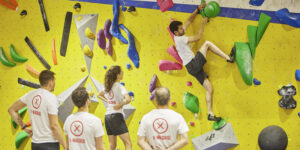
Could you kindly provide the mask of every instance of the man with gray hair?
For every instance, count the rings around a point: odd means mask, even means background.
[[[151,149],[160,150],[168,150],[179,149],[187,145],[189,140],[187,132],[189,131],[187,124],[181,114],[180,114],[170,109],[169,110],[170,94],[168,88],[164,87],[160,87],[155,89],[155,97],[157,104],[157,109],[155,109],[143,116],[141,123],[138,130],[138,145],[144,150],[153,150]],[[180,140],[178,140],[178,136],[180,136]]]

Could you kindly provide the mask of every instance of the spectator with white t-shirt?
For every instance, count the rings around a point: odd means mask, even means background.
[[[131,150],[132,148],[130,137],[126,123],[124,119],[125,115],[123,111],[123,106],[130,103],[131,99],[126,89],[120,82],[123,78],[123,71],[122,71],[120,66],[113,66],[106,72],[105,77],[105,87],[104,91],[101,91],[98,96],[99,98],[107,103],[107,106],[105,116],[105,125],[109,141],[109,149],[111,150],[115,150],[117,145],[117,136],[119,136],[123,142],[125,146],[125,150]]]
[[[13,104],[8,110],[11,116],[20,127],[31,136],[32,134],[31,149],[34,150],[60,150],[59,143],[63,146],[64,149],[67,149],[66,143],[63,138],[63,135],[58,122],[58,102],[57,98],[53,93],[55,85],[55,77],[53,71],[45,70],[40,73],[39,78],[41,88],[33,90],[26,94]],[[32,126],[32,129],[28,128],[23,122],[21,118],[18,114],[18,111],[26,106],[27,106]]]
[[[90,102],[88,93],[84,87],[78,87],[72,94],[72,100],[75,106],[78,107],[78,111],[75,113],[67,117],[67,118],[64,125],[64,130],[66,137],[68,146],[70,150],[104,150],[103,138],[104,132],[101,121],[99,118],[88,112]]]
[[[187,145],[189,141],[187,132],[189,131],[187,124],[181,114],[180,114],[170,109],[169,110],[170,93],[167,87],[160,87],[155,89],[155,97],[157,104],[157,109],[155,109],[143,116],[138,131],[138,145],[144,150],[177,150]],[[180,137],[180,140],[177,138]]]

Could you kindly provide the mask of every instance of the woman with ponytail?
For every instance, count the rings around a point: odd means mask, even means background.
[[[105,125],[109,141],[109,149],[111,150],[115,150],[117,145],[117,136],[119,136],[123,142],[125,146],[125,150],[131,150],[132,146],[127,126],[124,117],[125,115],[123,111],[123,106],[130,103],[131,99],[127,92],[126,88],[121,84],[120,83],[123,77],[123,71],[122,71],[120,66],[113,66],[106,72],[105,77],[105,87],[104,91],[100,92],[98,96],[103,101],[107,102],[107,110],[105,116]]]

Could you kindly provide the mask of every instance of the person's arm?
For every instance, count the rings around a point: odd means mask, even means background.
[[[197,35],[189,37],[188,39],[188,43],[195,42],[200,40],[204,31],[204,27],[208,20],[207,16],[206,18],[203,19],[202,23]]]
[[[96,150],[105,150],[103,141],[102,136],[98,137],[95,138]]]
[[[68,135],[65,135],[66,139],[66,150],[69,150],[69,145],[68,140],[69,142]]]
[[[103,101],[107,102],[107,100],[104,96],[104,92],[102,90],[98,95],[97,97],[101,99]]]
[[[21,117],[19,116],[18,111],[26,106],[27,105],[20,100],[19,100],[17,101],[13,104],[11,106],[8,110],[9,113],[12,118],[17,124],[18,125],[22,128],[25,124],[23,122]],[[26,127],[24,130],[25,132],[29,134],[30,137],[32,134],[32,129]]]
[[[125,105],[130,103],[131,102],[131,98],[128,93],[127,95],[126,93],[124,100],[117,105],[113,107],[115,108],[113,109],[117,110],[121,108]]]
[[[63,138],[63,135],[58,122],[58,116],[56,115],[48,114],[50,125],[51,130],[54,136],[64,148],[65,149],[67,149],[67,145]]]
[[[203,10],[206,5],[205,3],[200,5],[197,7],[198,8],[194,10],[194,11],[185,22],[183,26],[184,30],[186,30],[188,26],[192,23],[199,11],[199,10]]]
[[[141,149],[146,150],[152,150],[152,149],[148,142],[145,141],[146,137],[144,136],[138,136],[138,144]]]
[[[178,141],[170,147],[166,149],[169,150],[178,150],[182,148],[189,143],[188,134],[186,133],[180,135],[180,140]]]

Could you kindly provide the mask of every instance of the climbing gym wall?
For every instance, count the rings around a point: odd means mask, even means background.
[[[201,1],[186,2],[182,0],[174,1],[175,5],[167,11],[163,12],[154,0],[136,1],[120,0],[120,7],[119,24],[123,24],[134,36],[135,45],[139,56],[139,67],[137,68],[131,59],[127,56],[128,46],[113,36],[111,42],[113,47],[111,56],[99,47],[96,39],[90,46],[93,55],[89,59],[90,65],[89,71],[83,50],[84,46],[79,36],[75,22],[74,15],[98,14],[95,29],[90,28],[96,37],[99,30],[104,28],[107,19],[113,20],[113,0],[81,0],[81,11],[76,11],[73,7],[78,1],[58,0],[44,0],[44,6],[50,31],[46,31],[38,1],[18,1],[18,11],[13,10],[1,5],[0,10],[1,23],[0,28],[0,45],[9,61],[16,62],[16,66],[10,67],[0,64],[0,94],[0,113],[3,123],[0,127],[1,131],[1,149],[15,149],[15,140],[21,129],[12,125],[10,116],[7,111],[10,105],[33,88],[18,84],[18,77],[38,84],[38,76],[26,70],[26,66],[29,65],[39,72],[46,69],[25,41],[26,36],[51,67],[56,74],[56,85],[54,93],[58,96],[67,97],[62,93],[89,75],[82,84],[86,87],[90,84],[97,95],[97,88],[92,79],[97,80],[100,88],[104,82],[105,66],[120,65],[125,73],[123,81],[127,90],[134,92],[134,100],[128,110],[136,110],[126,119],[134,150],[140,149],[137,145],[137,130],[142,116],[156,107],[155,102],[150,100],[149,84],[153,74],[157,75],[159,85],[169,87],[171,94],[171,100],[170,109],[182,114],[189,126],[189,144],[182,149],[193,150],[192,140],[208,132],[213,131],[213,122],[208,122],[204,88],[190,75],[184,67],[180,70],[159,71],[159,60],[167,60],[180,63],[168,53],[167,49],[174,43],[167,29],[171,19],[185,21]],[[236,42],[249,42],[247,29],[248,25],[259,26],[258,21],[262,12],[272,18],[265,31],[259,43],[255,45],[255,57],[247,61],[252,63],[252,72],[251,81],[255,78],[260,81],[261,85],[247,85],[241,75],[238,65],[228,63],[223,59],[209,52],[205,69],[214,88],[213,103],[213,109],[217,116],[222,116],[232,128],[238,142],[237,146],[230,148],[236,150],[259,149],[258,142],[258,136],[265,127],[272,125],[276,125],[284,129],[288,137],[288,150],[295,150],[300,149],[299,138],[300,126],[298,113],[300,108],[286,109],[279,107],[278,102],[282,97],[276,92],[290,82],[299,92],[300,82],[295,79],[295,71],[300,69],[300,29],[299,12],[300,3],[294,0],[278,1],[266,1],[260,6],[254,6],[245,1],[243,2],[217,0],[221,8],[219,16],[210,19],[205,27],[205,31],[200,41],[190,45],[195,53],[205,41],[211,41],[226,53],[229,54]],[[186,91],[198,97],[200,110],[197,117],[184,106],[183,97]],[[73,12],[65,56],[61,56],[60,52],[64,29],[66,12]],[[100,100],[90,105],[90,111],[104,121],[105,107]],[[199,14],[186,32],[187,37],[193,35],[199,30],[203,18]],[[13,60],[10,54],[10,47],[13,43],[16,52],[21,56],[29,59],[25,62],[20,63]],[[19,149],[31,149],[30,139],[26,138],[20,145]],[[52,59],[53,38],[55,42],[55,47],[57,59],[57,66]],[[128,10],[131,5],[135,6],[136,11],[130,12],[121,10],[121,6],[126,6]],[[291,14],[284,12],[276,14],[281,8],[288,8]],[[29,119],[27,111],[23,115],[23,121],[28,123]],[[125,149],[119,138],[117,149]],[[104,135],[105,146],[108,150],[108,142],[107,135]],[[122,35],[128,40],[127,33],[121,29]],[[300,98],[299,93],[293,96],[297,102]],[[26,9],[27,15],[20,16],[21,11]],[[295,15],[295,20],[291,19],[290,15]],[[192,86],[187,86],[187,82],[191,82]],[[127,69],[128,62],[132,68]],[[63,105],[67,105],[66,101]]]

